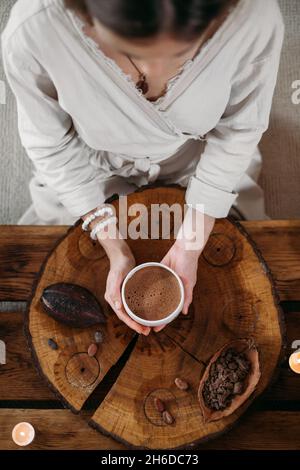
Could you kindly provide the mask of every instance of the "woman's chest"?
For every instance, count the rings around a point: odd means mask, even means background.
[[[134,83],[134,78],[139,79],[138,72],[130,69],[124,58],[116,65],[116,56],[110,61],[93,46],[88,45],[82,41],[78,44],[77,38],[70,37],[70,44],[74,46],[74,53],[70,55],[70,48],[61,50],[61,54],[48,54],[49,67],[52,71],[52,77],[56,87],[60,105],[71,117],[78,133],[91,148],[121,152],[130,152],[134,145],[136,152],[164,152],[164,147],[186,138],[183,134],[189,134],[196,139],[204,135],[216,126],[225,110],[231,90],[232,66],[232,58],[215,53],[213,61],[211,48],[207,48],[206,53],[201,55],[200,60],[189,68],[173,83],[169,93],[156,104],[152,103],[139,93]],[[131,75],[132,80],[127,80],[125,74]],[[74,58],[76,62],[76,73],[74,73]],[[154,93],[153,88],[149,88],[149,93]],[[161,81],[165,81],[165,77],[161,77]]]
[[[134,59],[127,55],[118,52],[100,39],[96,34],[93,28],[86,25],[83,28],[83,32],[88,38],[92,39],[106,57],[113,61],[123,73],[131,77],[132,80],[137,86],[143,75],[147,85],[147,91],[144,91],[144,96],[150,101],[154,101],[159,97],[164,95],[167,89],[168,82],[175,76],[180,73],[181,68],[186,61],[193,58],[199,47],[199,43],[192,47],[188,53],[182,58],[161,61],[158,63],[155,61],[152,62]]]
[[[177,98],[164,110],[164,101],[158,106],[151,103],[138,93],[124,77],[117,74],[114,69],[109,69],[110,77],[103,70],[95,69],[96,75],[92,73],[91,68],[83,67],[70,80],[66,80],[66,76],[60,73],[56,81],[59,91],[59,101],[61,106],[72,118],[75,127],[79,134],[91,148],[120,151],[120,145],[127,153],[134,146],[144,152],[150,152],[153,148],[155,153],[164,151],[164,144],[168,144],[182,134],[189,134],[195,137],[202,137],[217,125],[225,110],[229,99],[231,88],[230,77],[228,73],[221,74],[219,70],[210,67],[206,69],[186,88],[180,80],[174,84],[170,98],[179,91]],[[74,101],[74,95],[79,98]]]

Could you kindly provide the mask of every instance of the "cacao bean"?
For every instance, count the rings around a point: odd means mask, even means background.
[[[159,413],[163,413],[164,412],[166,408],[164,403],[160,398],[156,397],[154,399],[154,404],[156,409]]]
[[[174,419],[174,418],[169,411],[165,410],[164,412],[163,410],[162,417],[165,423],[169,425],[173,424],[175,420]]]
[[[48,344],[51,349],[56,350],[58,349],[58,346],[56,342],[51,338],[48,339]]]
[[[65,324],[71,327],[83,328],[97,324],[107,322],[101,308],[100,304],[95,296],[87,289],[81,286],[69,283],[57,283],[48,286],[44,289],[41,298],[41,302],[46,313],[57,321]]]
[[[243,390],[243,384],[240,382],[236,382],[238,383],[235,383],[233,391],[234,394],[241,394]]]
[[[186,391],[184,390],[187,390],[189,388],[189,384],[184,380],[178,377],[177,377],[174,382],[178,389]]]
[[[98,344],[103,342],[104,336],[102,332],[100,331],[96,331],[94,337],[97,344],[98,342]]]
[[[94,343],[92,343],[89,347],[87,353],[88,351],[88,355],[91,357],[95,356],[96,352],[97,354],[98,346]]]

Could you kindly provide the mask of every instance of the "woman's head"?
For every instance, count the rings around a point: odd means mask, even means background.
[[[233,3],[233,0],[65,0],[66,7],[74,9],[78,11],[82,14],[92,23],[93,18],[98,20],[101,24],[115,33],[128,39],[141,38],[149,38],[163,33],[167,33],[180,39],[186,41],[192,40],[200,35],[207,27],[212,20],[219,16],[226,7]]]
[[[151,59],[159,55],[161,59],[168,56],[179,57],[184,57],[187,46],[195,44],[212,23],[232,4],[238,0],[64,0],[65,6],[78,12],[86,19],[89,24],[95,26],[96,31],[102,39],[118,50],[138,59]]]

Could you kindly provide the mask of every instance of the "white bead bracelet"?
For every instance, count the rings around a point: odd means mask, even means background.
[[[90,237],[94,240],[98,239],[97,238],[96,234],[105,227],[111,223],[116,222],[117,222],[117,217],[113,216],[110,216],[110,217],[102,221],[98,222],[92,230],[90,234]]]
[[[84,221],[82,224],[82,228],[84,231],[88,231],[88,227],[89,225],[96,217],[105,215],[106,214],[112,216],[114,213],[112,208],[108,206],[105,206],[98,209],[88,217]]]

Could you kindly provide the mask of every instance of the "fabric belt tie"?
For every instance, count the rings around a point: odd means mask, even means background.
[[[145,184],[153,182],[156,180],[160,173],[160,164],[152,163],[149,157],[142,158],[136,159],[133,161],[126,161],[124,164],[124,160],[120,157],[114,159],[114,166],[115,168],[114,173],[124,177],[131,178],[129,177],[141,176],[143,180],[142,184]]]

